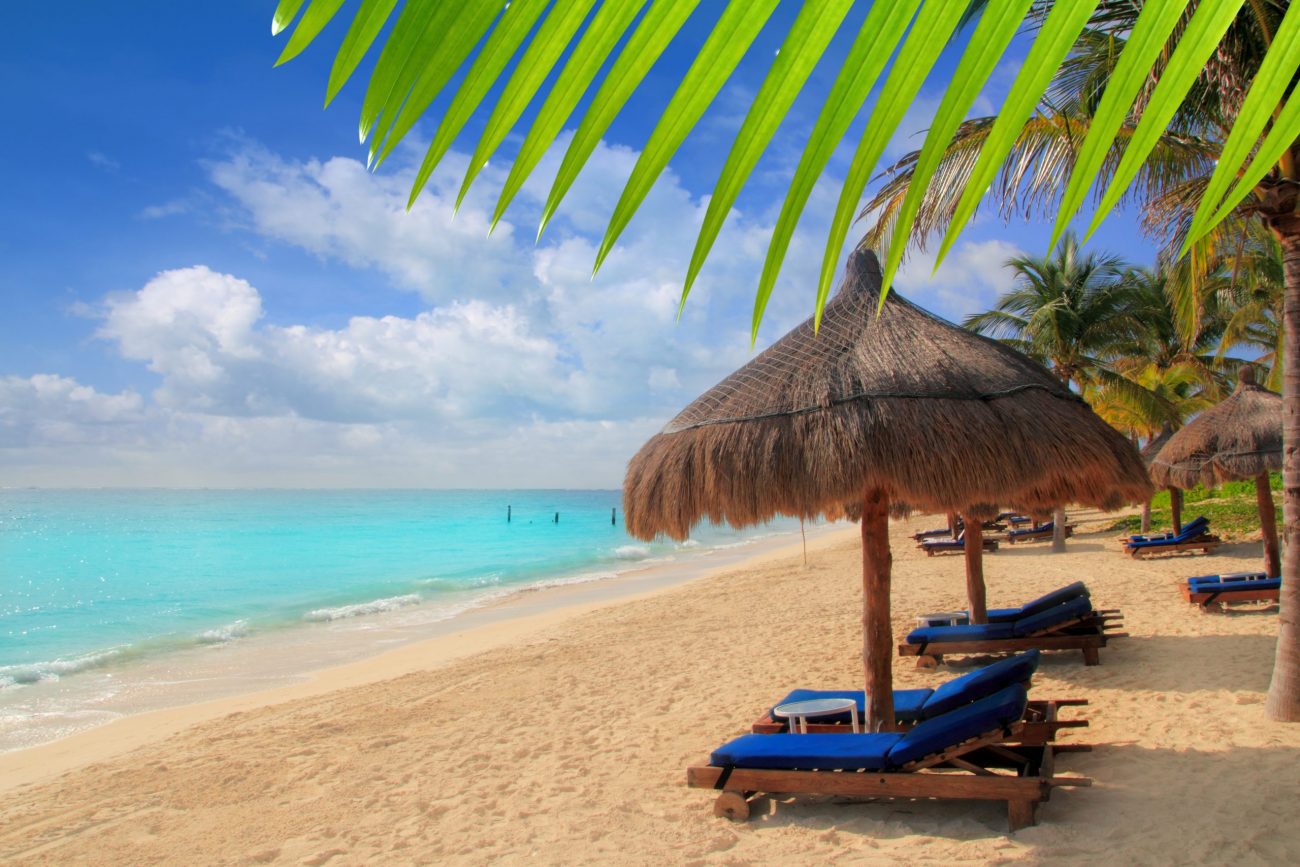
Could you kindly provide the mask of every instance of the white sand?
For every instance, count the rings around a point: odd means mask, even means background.
[[[1272,661],[1276,613],[1205,615],[1183,601],[1173,583],[1183,575],[1257,567],[1258,544],[1227,546],[1216,556],[1136,562],[1120,555],[1114,537],[1084,530],[1064,555],[1050,555],[1046,544],[1008,548],[985,559],[990,605],[1011,605],[1078,578],[1087,581],[1099,606],[1123,608],[1129,638],[1112,641],[1098,667],[1085,667],[1078,652],[1048,655],[1035,679],[1035,697],[1088,697],[1091,727],[1064,736],[1097,744],[1094,753],[1062,755],[1058,770],[1094,777],[1094,788],[1059,791],[1039,812],[1041,825],[1006,835],[1004,806],[990,803],[857,803],[811,798],[768,802],[747,825],[713,818],[711,793],[685,788],[684,768],[747,727],[759,712],[794,686],[850,688],[861,683],[859,554],[853,530],[814,542],[807,569],[791,550],[630,601],[584,603],[452,635],[324,674],[307,684],[244,698],[134,717],[65,741],[0,757],[0,863],[295,863],[318,864],[465,863],[949,863],[1022,861],[1149,863],[1293,863],[1300,848],[1300,726],[1268,722],[1261,711]],[[961,557],[925,558],[904,536],[930,518],[895,525],[894,626],[901,637],[919,612],[963,607]],[[899,658],[894,673],[899,687],[934,685],[967,668],[956,664],[925,672]]]

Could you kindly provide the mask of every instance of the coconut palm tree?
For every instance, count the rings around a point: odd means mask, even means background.
[[[1103,203],[1120,201],[1114,182],[1131,174],[1134,182],[1122,190],[1127,202],[1140,207],[1145,231],[1162,244],[1167,262],[1185,252],[1183,279],[1171,283],[1176,325],[1185,344],[1197,341],[1202,318],[1218,307],[1228,314],[1221,324],[1223,349],[1251,344],[1282,360],[1280,378],[1285,403],[1284,436],[1288,443],[1300,442],[1300,172],[1300,130],[1283,132],[1285,148],[1266,137],[1245,141],[1238,122],[1258,104],[1251,90],[1281,32],[1280,23],[1298,18],[1287,3],[1251,3],[1231,22],[1219,50],[1208,60],[1185,99],[1166,109],[1164,129],[1142,131],[1159,99],[1164,69],[1157,69],[1122,116],[1113,120],[1113,136],[1089,150],[1108,110],[1107,97],[1138,29],[1138,13],[1156,4],[1103,0],[1034,114],[1019,130],[997,169],[991,202],[1005,216],[1054,216],[1061,231],[1091,187]],[[862,212],[879,215],[866,232],[866,243],[893,248],[905,243],[920,246],[950,235],[954,222],[966,219],[967,187],[1001,119],[991,116],[963,121],[937,155],[933,174],[920,173],[925,149],[906,155],[884,172],[884,183]],[[1266,709],[1276,719],[1300,720],[1300,496],[1300,462],[1289,450],[1284,472],[1285,573],[1291,585],[1284,592],[1275,673]],[[1230,200],[1223,200],[1219,170],[1243,147],[1259,154]],[[1255,256],[1267,235],[1279,252],[1281,303],[1271,307],[1267,292],[1267,256]],[[1294,84],[1300,59],[1300,40],[1290,46],[1296,56],[1274,72]],[[1140,165],[1126,154],[1133,143],[1146,140],[1152,147]],[[1300,101],[1272,107],[1280,114],[1300,110]],[[907,201],[917,201],[915,222],[908,222]],[[1217,222],[1207,221],[1206,213],[1217,208]],[[1270,314],[1282,327],[1270,330]],[[1082,170],[1095,164],[1095,177]]]
[[[1015,287],[1000,297],[993,310],[969,316],[963,326],[999,339],[1047,365],[1067,384],[1082,392],[1090,386],[1106,381],[1114,391],[1126,391],[1131,402],[1144,405],[1152,416],[1159,411],[1137,385],[1113,372],[1107,366],[1120,343],[1138,330],[1129,286],[1124,279],[1126,267],[1118,257],[1082,252],[1074,235],[1066,234],[1052,254],[1043,257],[1023,256],[1008,259],[1005,265],[1015,273]],[[1059,508],[1054,517],[1053,551],[1065,551],[1065,512]]]
[[[825,303],[855,211],[885,147],[951,38],[969,25],[970,35],[912,172],[917,182],[893,215],[898,228],[886,260],[882,293],[887,292],[923,195],[947,146],[1018,31],[1029,20],[1036,33],[1003,106],[969,172],[939,251],[942,258],[975,210],[1085,25],[1113,37],[1115,62],[1094,65],[1097,98],[1088,127],[1080,129],[1057,225],[1063,230],[1098,177],[1103,179],[1093,223],[1105,217],[1165,143],[1162,132],[1183,119],[1210,118],[1223,142],[1213,174],[1190,177],[1173,217],[1185,221],[1191,241],[1217,230],[1241,203],[1275,232],[1282,246],[1287,288],[1283,313],[1284,332],[1300,334],[1300,95],[1292,92],[1300,55],[1300,17],[1287,0],[1176,2],[1172,0],[970,0],[902,0],[871,3],[830,87],[795,172],[772,235],[755,302],[755,329],[798,221],[818,178],[871,93],[878,94],[843,183],[823,256],[817,310]],[[370,162],[381,164],[446,88],[441,118],[417,177],[413,199],[489,92],[500,94],[469,161],[461,196],[549,81],[493,214],[498,219],[576,109],[577,130],[555,178],[541,219],[544,227],[609,126],[697,8],[701,0],[554,0],[406,0],[392,22],[398,0],[361,0],[328,76],[327,101],[336,95],[378,40],[382,43],[362,106],[360,137],[370,140]],[[855,4],[852,0],[806,0],[790,25],[730,149],[708,206],[685,282],[684,298],[753,169]],[[711,28],[646,143],[613,214],[596,259],[603,260],[655,181],[780,5],[778,0],[733,0],[720,10],[700,10]],[[1285,505],[1288,558],[1274,686],[1267,707],[1274,718],[1300,719],[1300,461],[1288,459]],[[280,0],[273,18],[273,35],[297,21],[279,62],[295,57],[321,34],[344,0]],[[1288,443],[1300,442],[1300,347],[1292,339],[1284,367]]]
[[[1015,273],[1015,288],[1000,297],[992,310],[970,316],[963,323],[965,327],[1000,339],[1049,366],[1062,380],[1081,390],[1104,374],[1121,338],[1135,333],[1139,325],[1134,315],[1132,295],[1124,278],[1126,267],[1118,257],[1082,252],[1075,236],[1067,234],[1049,256],[1020,256],[1009,259],[1004,265]]]

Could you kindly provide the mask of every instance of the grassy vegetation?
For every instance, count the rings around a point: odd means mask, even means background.
[[[1184,523],[1202,514],[1210,519],[1212,532],[1229,541],[1259,537],[1259,523],[1254,480],[1227,483],[1215,489],[1208,489],[1200,486],[1184,491],[1182,514]],[[1159,491],[1152,500],[1151,529],[1158,532],[1171,527],[1170,499],[1168,491]],[[1117,532],[1140,532],[1141,515],[1131,515],[1118,520],[1109,528]],[[1270,480],[1280,530],[1281,516],[1281,473],[1271,473]]]

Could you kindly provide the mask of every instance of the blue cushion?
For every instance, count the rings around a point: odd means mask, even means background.
[[[1263,571],[1258,572],[1251,572],[1229,573],[1218,575],[1194,576],[1187,578],[1189,585],[1195,586],[1203,584],[1214,584],[1226,582],[1234,582],[1266,580],[1268,576]]]
[[[1077,581],[1050,592],[1021,606],[1020,617],[1028,617],[1048,610],[1076,598],[1089,596],[1089,591],[1083,582]]]
[[[1021,616],[1022,608],[1015,608],[988,609],[986,613],[989,623],[1009,622],[1014,620]]]
[[[1040,533],[1054,530],[1054,521],[1050,521],[1044,524],[1027,528],[1015,529],[1010,530],[1008,536],[1020,536]]]
[[[1014,633],[1016,637],[1022,637],[1089,614],[1093,610],[1090,597],[1082,596],[1028,617],[1021,618],[1014,623]]]
[[[931,626],[918,628],[909,633],[906,640],[910,644],[1006,639],[1014,636],[1014,623],[992,623],[980,625]]]
[[[1027,682],[1038,667],[1040,654],[1038,650],[1030,650],[975,670],[945,683],[936,689],[924,704],[923,715],[928,719],[991,695],[1008,686]]]
[[[1256,591],[1280,589],[1281,585],[1281,578],[1245,581],[1233,581],[1217,583],[1205,583],[1193,585],[1192,590],[1197,593],[1221,593],[1237,591]]]
[[[1190,532],[1195,536],[1208,529],[1210,521],[1204,516],[1200,516],[1185,525],[1178,534],[1171,531],[1157,534],[1143,535],[1136,534],[1129,536],[1129,542],[1167,542]]]
[[[846,734],[746,734],[720,747],[711,754],[711,765],[764,769],[881,770],[889,767],[887,756],[892,748],[904,737],[897,733]]]
[[[922,718],[922,707],[933,691],[929,689],[894,690],[895,717],[900,721],[909,722]],[[861,720],[865,715],[865,705],[864,692],[860,690],[821,690],[797,689],[790,692],[778,705],[799,701],[829,698],[839,698],[852,699],[856,701]],[[847,713],[834,715],[820,716],[814,720],[819,723],[849,723],[852,717]]]
[[[923,722],[904,735],[889,751],[888,758],[890,765],[897,767],[940,751],[969,739],[1010,725],[1022,719],[1027,705],[1027,695],[1024,687],[1018,684],[1007,687],[992,695]]]
[[[1192,541],[1208,531],[1210,520],[1201,515],[1184,526],[1181,532],[1176,535],[1169,535],[1165,537],[1131,540],[1125,545],[1130,548],[1137,548],[1158,547]]]

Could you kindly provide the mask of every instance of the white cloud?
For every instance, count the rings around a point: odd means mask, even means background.
[[[1024,255],[1025,251],[1010,242],[999,240],[959,241],[935,272],[936,250],[914,252],[899,270],[895,282],[900,291],[951,320],[959,322],[965,316],[992,308],[998,296],[1012,289],[1015,274],[1004,265],[1012,257]]]
[[[690,399],[750,357],[749,318],[773,215],[733,210],[679,320],[681,283],[707,202],[689,195],[671,171],[663,174],[594,281],[590,272],[603,227],[637,155],[625,148],[600,146],[539,246],[531,237],[565,141],[560,142],[521,191],[515,208],[489,239],[486,227],[503,175],[490,166],[453,220],[451,210],[465,158],[454,154],[409,215],[404,208],[414,168],[408,164],[373,175],[354,159],[291,161],[249,144],[207,169],[228,198],[233,225],[259,238],[271,264],[281,243],[382,275],[422,299],[423,310],[405,315],[357,316],[330,326],[280,314],[276,285],[258,285],[201,265],[162,272],[138,289],[109,296],[97,308],[99,340],[157,377],[151,394],[102,394],[69,378],[47,377],[40,400],[36,380],[6,380],[0,395],[0,459],[17,484],[130,483],[230,485],[616,486],[637,447]],[[811,313],[826,225],[838,188],[827,180],[816,187],[768,309],[760,345],[784,332]]]

